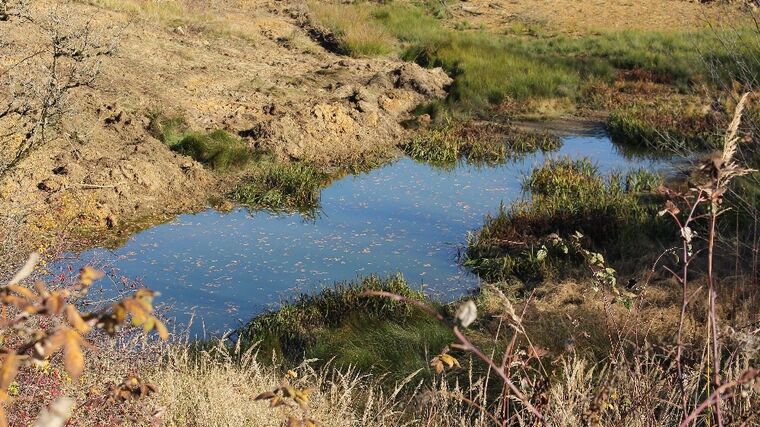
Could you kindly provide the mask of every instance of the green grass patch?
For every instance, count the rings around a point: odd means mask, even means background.
[[[252,209],[265,209],[275,212],[297,212],[307,216],[313,216],[320,207],[320,195],[322,188],[330,182],[330,177],[326,174],[307,164],[301,163],[282,163],[270,161],[263,161],[254,165],[250,174],[243,184],[238,185],[231,193],[232,199]]]
[[[254,152],[239,138],[223,130],[217,130],[205,133],[192,131],[183,116],[167,116],[157,113],[152,115],[149,130],[152,135],[167,145],[174,151],[187,156],[215,170],[224,170],[241,167],[249,163],[254,157]]]
[[[628,30],[578,36],[556,35],[534,31],[526,36],[515,35],[515,30],[505,34],[450,28],[442,21],[449,16],[429,4],[416,5],[397,3],[356,3],[348,5],[312,5],[315,20],[332,29],[338,36],[347,52],[364,55],[385,54],[393,50],[402,58],[430,67],[441,66],[454,78],[445,110],[461,113],[480,112],[509,100],[521,101],[536,98],[566,98],[580,103],[587,80],[611,82],[626,76],[669,84],[684,90],[701,83],[723,84],[742,77],[760,74],[760,47],[756,29],[742,28],[732,31],[656,31]]]
[[[614,174],[605,177],[600,175],[596,167],[588,160],[559,159],[550,161],[533,171],[524,183],[524,188],[532,194],[530,200],[518,202],[509,208],[501,207],[497,215],[487,218],[482,229],[470,239],[463,263],[486,280],[494,282],[516,277],[526,283],[534,283],[564,272],[571,272],[580,260],[570,254],[550,254],[558,256],[546,256],[550,248],[547,242],[553,234],[566,238],[577,231],[585,235],[589,249],[602,252],[612,261],[637,258],[660,239],[669,239],[673,233],[672,228],[657,215],[660,205],[659,198],[651,193],[661,182],[661,178],[643,169],[626,175]]]
[[[317,357],[326,361],[334,357],[337,363],[356,366],[367,371],[377,367],[384,372],[397,372],[402,377],[418,369],[428,367],[428,350],[437,352],[452,339],[449,330],[418,310],[405,303],[395,302],[385,298],[362,296],[367,290],[380,290],[402,295],[408,298],[421,301],[426,300],[422,293],[412,289],[401,276],[384,279],[372,276],[357,282],[338,284],[317,294],[304,295],[274,311],[256,317],[238,331],[245,346],[260,342],[261,354],[269,357],[273,352],[295,363],[306,357]]]
[[[308,356],[326,360],[333,359],[334,363],[340,366],[354,366],[362,372],[374,372],[388,375],[397,381],[420,369],[426,374],[420,376],[432,377],[429,360],[454,340],[453,333],[427,314],[419,313],[402,319],[368,320],[360,316],[336,329],[320,334],[313,349],[308,352]]]
[[[434,166],[448,169],[455,167],[461,158],[472,164],[481,165],[495,165],[503,163],[508,160],[525,154],[539,151],[546,152],[558,149],[562,144],[561,138],[547,133],[531,132],[525,132],[513,128],[492,123],[480,124],[471,122],[466,125],[449,122],[443,125],[437,126],[420,133],[408,142],[402,146],[406,154],[418,161],[428,163]]]
[[[226,170],[232,168],[238,168],[244,166],[254,157],[251,149],[238,138],[223,130],[217,130],[207,133],[194,132],[184,135],[171,149],[181,154],[189,156],[215,170]]]

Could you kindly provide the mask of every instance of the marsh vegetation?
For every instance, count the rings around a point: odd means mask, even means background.
[[[591,425],[754,425],[760,422],[760,359],[758,199],[760,195],[757,77],[760,73],[760,43],[753,13],[728,27],[589,29],[558,27],[524,18],[493,21],[473,3],[410,1],[334,3],[314,0],[293,8],[266,3],[264,12],[248,2],[92,0],[71,3],[104,13],[70,34],[61,29],[77,16],[50,17],[52,24],[35,25],[46,48],[26,58],[17,28],[33,21],[26,1],[0,0],[0,31],[12,38],[13,56],[0,62],[0,82],[12,97],[0,98],[0,121],[11,123],[7,138],[21,145],[0,173],[19,180],[0,186],[0,196],[29,176],[56,208],[4,213],[3,263],[32,247],[37,255],[21,271],[4,265],[1,318],[0,425],[112,425],[432,426]],[[189,301],[238,301],[215,309],[239,324],[228,334],[204,339],[163,326],[172,309],[153,305],[154,292],[108,268],[111,288],[89,290],[101,274],[88,267],[71,279],[72,264],[56,270],[55,258],[71,246],[48,247],[27,236],[29,229],[68,239],[59,222],[72,228],[94,216],[110,230],[128,230],[106,206],[138,187],[157,193],[166,170],[211,194],[231,221],[213,227],[200,216],[180,223],[186,234],[155,228],[156,241],[139,241],[113,256],[127,263],[156,247],[170,260],[141,278],[149,286],[169,274],[172,296],[185,293]],[[173,90],[192,98],[208,86],[226,110],[205,121],[219,105],[193,99],[194,116],[166,113],[152,104],[102,105],[93,93],[100,62],[114,54],[109,45],[96,43],[91,24],[123,15],[138,28],[126,48],[144,44],[145,31],[155,31],[175,60],[194,63]],[[617,170],[583,155],[559,156],[564,140],[555,133],[520,128],[517,122],[570,114],[601,120],[624,154],[658,159],[629,170]],[[410,202],[372,205],[388,175],[374,175],[356,190],[368,192],[316,235],[302,232],[319,221],[323,188],[404,155],[408,166],[432,165],[419,180],[405,167],[407,187],[390,187],[388,198]],[[244,290],[272,298],[278,289],[252,282],[249,266],[213,253],[182,251],[181,246],[218,240],[227,251],[239,250],[282,278],[297,270],[284,301],[266,309],[245,307]],[[491,215],[471,223],[473,208],[459,191],[476,191],[455,173],[527,167],[518,191],[504,185],[484,193]],[[387,260],[415,268],[421,277],[444,264],[466,274],[466,292],[431,292],[430,282],[374,271]],[[391,121],[405,137],[369,148],[355,144],[356,153],[320,156],[289,140],[308,134],[323,151],[344,150],[343,138],[360,136]],[[69,105],[93,112],[99,133],[72,132],[63,119]],[[414,233],[429,230],[460,230],[456,258]],[[216,80],[258,65],[276,76],[264,84],[250,79],[216,87]],[[424,180],[443,175],[455,200],[431,201]],[[342,282],[317,281],[331,269],[346,274],[347,252],[365,263]],[[117,156],[103,157],[85,139],[118,135]],[[355,81],[324,78],[366,73],[383,92],[369,93]],[[158,167],[142,174],[124,159],[146,154]],[[449,87],[426,86],[438,66],[452,79]],[[302,235],[278,247],[267,239],[285,229]],[[166,202],[159,193],[128,205],[135,210]],[[228,287],[230,269],[247,274],[243,288]],[[139,335],[130,325],[174,339],[167,344]],[[91,198],[56,199],[73,188],[94,192]],[[310,265],[313,248],[328,248],[318,268]],[[312,128],[292,118],[301,115],[329,124]],[[464,219],[435,214],[453,204]],[[95,151],[98,161],[83,162],[81,150]],[[212,58],[192,56],[217,48],[225,53]],[[289,74],[306,57],[314,67]],[[33,68],[45,79],[27,79],[22,73]],[[330,131],[338,135],[338,144],[322,144]],[[425,99],[417,108],[398,105],[411,99]],[[145,81],[169,79],[165,68]],[[234,221],[271,230],[233,228]],[[204,73],[220,63],[222,72],[210,78]],[[55,145],[48,132],[68,137]],[[138,185],[126,188],[122,182],[133,176]],[[236,54],[249,62],[226,64]],[[333,199],[348,206],[345,193]],[[379,116],[397,108],[404,114]]]

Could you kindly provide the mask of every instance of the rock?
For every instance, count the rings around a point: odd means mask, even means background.
[[[393,82],[386,73],[378,72],[367,82],[367,86],[385,90],[391,89],[395,86]]]

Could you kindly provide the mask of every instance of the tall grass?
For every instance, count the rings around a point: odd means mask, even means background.
[[[372,19],[371,12],[368,8],[356,6],[348,6],[329,3],[309,2],[309,6],[315,20],[332,31],[339,41],[342,53],[354,57],[383,55],[390,53],[393,49],[395,40],[387,29]]]
[[[686,111],[682,108],[670,108],[662,104],[658,107],[633,105],[626,108],[613,110],[609,115],[606,126],[614,142],[634,152],[665,155],[685,155],[691,152],[713,150],[720,147],[720,134],[716,131],[726,124],[727,118],[722,114],[703,114],[692,111]]]

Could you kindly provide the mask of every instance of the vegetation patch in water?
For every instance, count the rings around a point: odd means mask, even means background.
[[[498,281],[516,277],[525,282],[537,282],[565,270],[569,272],[578,265],[578,259],[561,246],[556,249],[564,253],[553,253],[552,241],[580,232],[586,236],[585,242],[594,250],[603,249],[609,260],[616,261],[628,256],[639,258],[643,248],[649,247],[655,239],[673,234],[657,215],[660,204],[652,203],[660,198],[651,192],[661,183],[661,178],[643,169],[624,176],[615,174],[605,177],[600,175],[596,167],[588,160],[559,159],[550,161],[533,171],[524,183],[524,188],[532,194],[530,200],[516,203],[509,208],[501,207],[498,214],[487,218],[483,228],[470,238],[463,263],[487,281]]]
[[[610,113],[607,123],[607,127],[614,142],[631,153],[670,155],[682,155],[696,151],[706,151],[720,148],[722,141],[722,136],[717,130],[724,127],[728,119],[722,113],[703,113],[665,105],[643,107],[635,105],[627,108],[614,110]]]
[[[462,159],[474,164],[496,165],[502,163],[511,158],[538,151],[546,152],[558,149],[562,143],[560,138],[548,133],[528,132],[522,131],[506,126],[490,123],[477,123],[471,122],[466,125],[449,123],[426,130],[417,135],[402,147],[407,155],[418,161],[444,168],[452,168]]]
[[[275,212],[297,212],[307,215],[311,215],[319,208],[321,190],[331,180],[328,175],[307,164],[301,163],[284,163],[272,161],[262,161],[252,166],[250,174],[246,179],[244,183],[239,185],[232,191],[231,196],[234,200],[253,209],[265,209]]]

